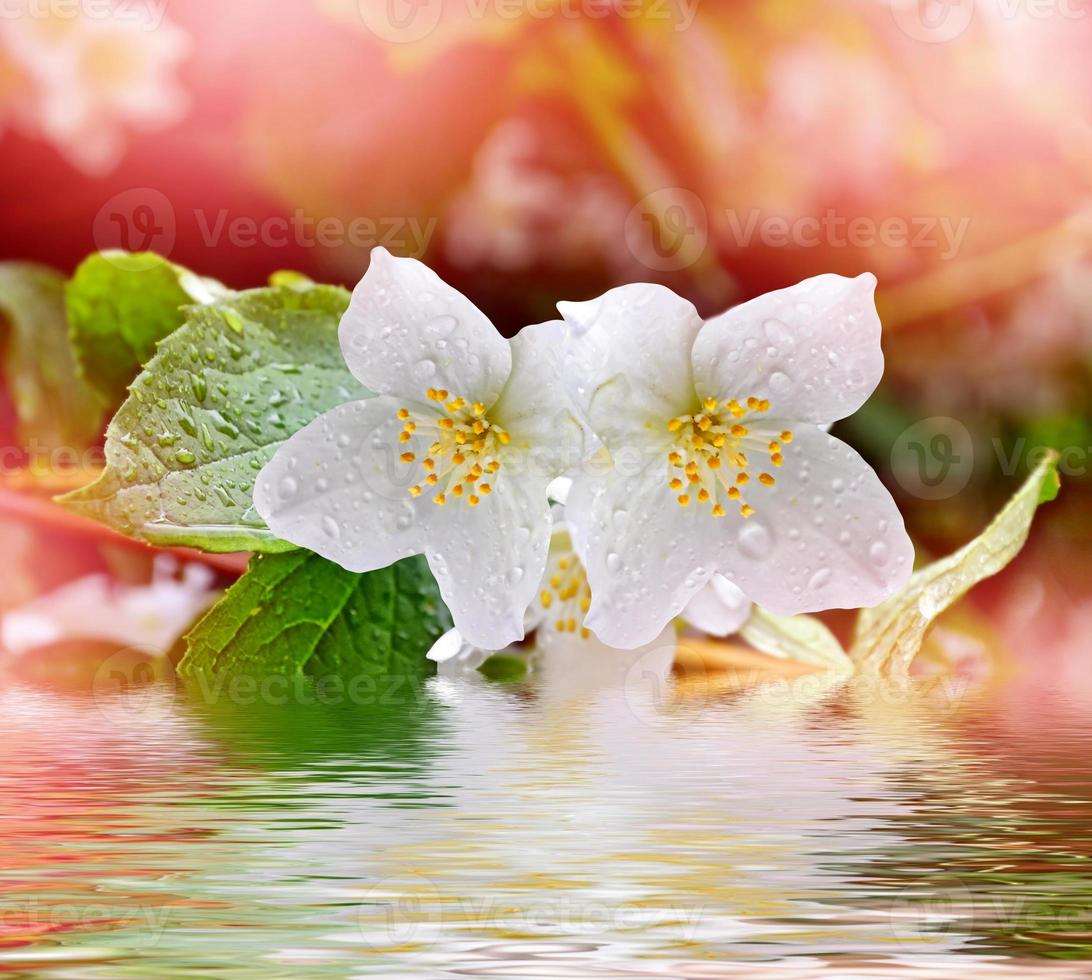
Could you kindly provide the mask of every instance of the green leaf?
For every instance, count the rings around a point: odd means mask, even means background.
[[[487,679],[496,683],[514,683],[521,682],[526,679],[528,672],[527,661],[522,657],[517,655],[498,653],[488,658],[478,667],[478,671]]]
[[[837,639],[821,620],[808,615],[777,616],[755,606],[748,620],[740,630],[740,635],[754,648],[769,655],[833,670],[852,671],[853,665]]]
[[[26,449],[35,440],[43,450],[63,447],[81,451],[100,436],[104,410],[94,393],[81,378],[69,343],[63,296],[64,277],[53,269],[30,263],[0,262],[0,325],[6,324],[3,365],[4,379],[11,395],[18,424],[14,437]]]
[[[307,289],[276,287],[248,290],[211,305],[188,308],[186,323],[162,341],[107,430],[106,469],[99,481],[59,499],[69,508],[152,544],[196,547],[208,551],[286,551],[293,546],[274,537],[253,508],[251,493],[258,472],[284,440],[329,408],[370,394],[347,371],[337,340],[338,321],[347,304],[349,294],[337,287],[317,286]]]
[[[914,573],[902,591],[874,608],[861,610],[850,655],[862,668],[878,672],[905,673],[918,652],[932,622],[976,584],[1003,569],[1016,555],[1026,542],[1034,515],[1039,505],[1056,497],[1060,483],[1057,470],[1058,454],[1052,451],[1038,465],[1023,485],[985,531],[957,552]]]
[[[450,627],[450,619],[424,558],[417,556],[367,574],[352,573],[310,552],[300,550],[286,554],[255,556],[246,572],[189,634],[187,652],[178,669],[184,678],[219,676],[401,676],[417,679],[432,672],[433,666],[425,657],[433,642]]]
[[[185,313],[182,307],[227,296],[230,292],[220,283],[200,277],[150,252],[105,251],[91,255],[77,268],[65,291],[71,342],[84,377],[113,410],[125,399],[127,387],[154,353],[157,343],[183,324]]]

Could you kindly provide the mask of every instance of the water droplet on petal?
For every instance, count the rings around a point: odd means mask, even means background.
[[[434,361],[426,358],[419,361],[413,366],[413,375],[418,380],[425,380],[431,377],[436,373],[437,367]]]
[[[614,552],[610,552],[606,558],[606,566],[608,571],[615,574],[621,570],[622,566],[621,556]]]
[[[738,542],[741,553],[754,560],[762,560],[769,556],[773,546],[773,539],[768,529],[760,523],[748,523],[739,531]]]
[[[809,590],[818,590],[824,587],[830,580],[832,576],[831,569],[823,567],[816,571],[811,577],[808,583]]]
[[[321,522],[322,528],[325,534],[332,538],[339,538],[341,531],[340,526],[336,520],[329,515],[324,515]]]
[[[871,546],[869,550],[869,557],[873,564],[879,567],[883,567],[887,562],[889,558],[889,550],[887,544],[882,541],[876,541]]]

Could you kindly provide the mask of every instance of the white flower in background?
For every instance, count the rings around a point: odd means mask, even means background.
[[[550,480],[581,461],[584,439],[561,378],[558,350],[561,334],[558,322],[526,327],[509,343],[474,305],[417,260],[396,258],[377,247],[340,325],[340,342],[348,367],[377,397],[338,406],[293,435],[261,472],[253,492],[256,508],[276,534],[359,573],[380,568],[410,555],[424,553],[460,633],[479,648],[500,649],[524,636],[524,613],[533,598],[545,566],[552,526],[547,491]]]
[[[747,302],[703,324],[693,306],[664,287],[644,283],[620,287],[591,302],[558,304],[569,327],[569,360],[591,368],[575,377],[576,393],[593,430],[613,457],[607,472],[583,472],[576,479],[565,507],[593,592],[586,625],[611,646],[632,647],[649,641],[720,572],[762,608],[779,615],[875,605],[906,582],[914,553],[897,507],[877,477],[853,450],[824,431],[829,424],[854,412],[875,388],[883,370],[879,320],[873,303],[874,276],[852,279],[825,274]]]
[[[574,548],[570,531],[564,521],[562,507],[555,505],[553,529],[547,563],[538,591],[525,616],[526,633],[534,632],[534,655],[561,652],[573,662],[586,661],[590,667],[596,658],[616,652],[596,638],[584,624],[591,602],[591,589],[582,563]],[[720,575],[695,595],[683,613],[683,619],[703,632],[722,637],[735,633],[750,615],[751,604],[741,592]],[[467,642],[456,627],[444,634],[433,646],[427,657],[441,665],[441,673],[458,674],[474,670],[498,650],[483,650]],[[674,628],[669,624],[648,646],[667,651],[667,664],[672,660],[675,644]],[[567,498],[572,481],[565,476],[553,481],[549,491],[552,498],[562,503]]]
[[[4,650],[17,656],[39,647],[67,640],[86,639],[109,641],[165,654],[182,634],[219,595],[212,587],[214,575],[208,567],[196,563],[186,564],[179,579],[176,574],[177,564],[171,556],[158,556],[155,562],[152,581],[146,585],[126,585],[105,574],[94,574],[77,579],[4,614],[0,630]]]
[[[21,121],[31,133],[48,139],[78,168],[94,175],[108,172],[119,163],[124,151],[126,128],[162,129],[182,118],[189,100],[175,78],[177,67],[189,48],[188,36],[180,27],[157,17],[150,6],[135,4],[92,13],[70,10],[43,17],[28,7],[20,16],[6,17],[3,37],[6,54],[21,66],[30,81],[29,100]]]

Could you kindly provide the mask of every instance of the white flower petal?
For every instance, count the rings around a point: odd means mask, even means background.
[[[451,396],[492,406],[509,376],[512,361],[509,344],[467,298],[441,280],[431,269],[414,259],[392,257],[382,246],[372,250],[369,268],[354,291],[339,328],[340,345],[348,367],[361,382],[375,392],[393,395],[404,401],[427,402],[426,393],[430,387],[447,390]]]
[[[545,481],[526,480],[506,474],[502,468],[492,494],[482,497],[480,505],[471,508],[464,499],[450,497],[445,507],[439,509],[430,531],[426,555],[455,623],[468,643],[486,650],[500,650],[524,636],[524,615],[541,581],[550,540],[551,521]]]
[[[832,274],[816,276],[791,287],[762,295],[707,321],[693,346],[694,375],[699,395],[723,399],[766,398],[771,402],[770,418],[830,423],[854,413],[874,391],[884,371],[880,340],[881,325],[874,305],[875,276],[867,273],[852,279]]]
[[[666,439],[666,424],[672,417],[693,411],[697,407],[691,368],[691,347],[702,325],[694,305],[661,285],[638,283],[612,289],[595,300],[580,303],[562,302],[557,305],[567,324],[564,361],[565,375],[578,406],[596,434],[614,454],[649,435],[648,424],[665,426],[662,433]]]
[[[736,548],[720,569],[759,606],[779,616],[837,608],[872,607],[901,587],[909,577],[913,562],[913,548],[894,500],[873,471],[851,447],[813,426],[805,425],[798,428],[782,467],[771,471],[776,474],[776,485],[752,487],[747,495],[756,512],[748,521],[732,520]]]
[[[424,550],[426,531],[436,506],[424,500],[413,500],[406,491],[415,474],[399,462],[397,437],[403,423],[396,417],[398,403],[384,396],[340,405],[304,427],[283,444],[259,475],[254,488],[254,505],[272,531],[281,538],[311,550],[354,572],[374,570]]]
[[[568,476],[560,476],[551,481],[547,489],[547,493],[551,500],[555,501],[559,504],[564,505],[567,499],[572,486],[573,479]]]
[[[630,649],[652,641],[672,618],[679,614],[731,551],[728,520],[713,518],[708,507],[680,507],[668,486],[667,462],[649,466],[638,476],[628,476],[614,470],[604,476],[581,475],[575,479],[564,513],[572,529],[577,551],[582,556],[592,593],[591,607],[584,624],[612,647]]]
[[[466,653],[470,648],[457,628],[452,628],[437,639],[426,655],[429,660],[439,663],[443,663]]]
[[[745,594],[722,575],[717,574],[701,589],[692,598],[682,613],[684,619],[699,630],[712,636],[725,637],[736,633],[750,616],[752,604]]]
[[[562,325],[558,320],[523,328],[511,342],[512,370],[504,389],[488,415],[512,437],[505,454],[518,453],[524,455],[521,465],[533,468],[537,475],[549,479],[579,464],[583,458],[585,441],[583,429],[562,377],[561,364]]]

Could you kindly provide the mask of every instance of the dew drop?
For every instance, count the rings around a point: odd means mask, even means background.
[[[334,518],[328,515],[324,515],[321,522],[324,533],[330,537],[335,539],[339,537],[341,532],[340,526]]]
[[[282,498],[289,498],[294,496],[298,490],[298,483],[294,477],[286,476],[279,482],[278,491]]]
[[[455,317],[450,315],[441,315],[431,318],[426,324],[426,333],[431,337],[435,339],[441,339],[450,335],[457,325],[457,321]]]
[[[788,375],[780,371],[775,371],[770,375],[768,383],[772,391],[777,392],[785,392],[791,385],[791,381]]]
[[[426,358],[419,361],[413,366],[413,375],[418,380],[426,380],[436,374],[437,367],[434,361]]]
[[[876,541],[871,546],[869,550],[869,557],[873,564],[879,567],[883,567],[887,562],[889,558],[889,549],[885,542],[881,541]]]
[[[740,550],[745,556],[755,560],[762,560],[770,554],[773,544],[772,536],[766,527],[757,523],[748,523],[741,530],[738,537],[738,543]]]
[[[606,564],[607,570],[616,575],[622,568],[622,561],[620,555],[614,552],[610,552],[606,558]]]
[[[832,576],[831,569],[824,567],[816,571],[811,577],[808,583],[809,590],[818,590],[824,587],[830,580]]]

